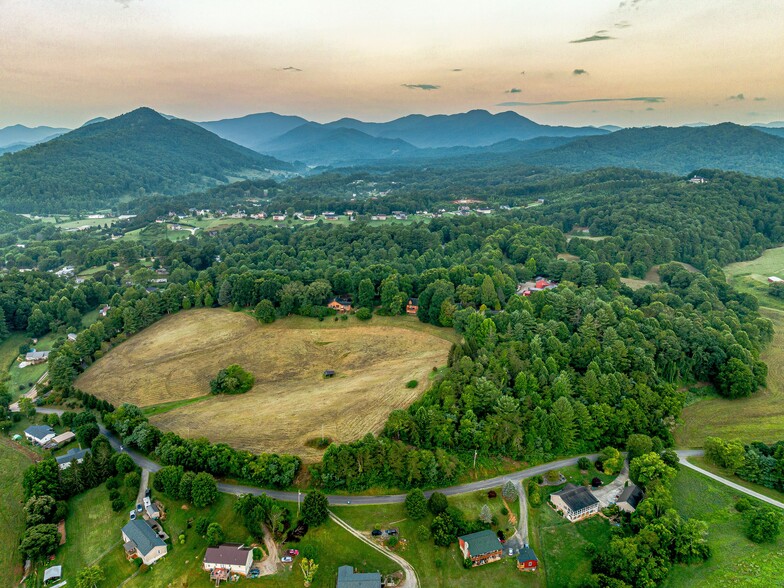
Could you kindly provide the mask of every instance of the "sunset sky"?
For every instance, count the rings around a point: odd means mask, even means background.
[[[366,120],[387,120],[410,113],[451,113],[480,108],[496,112],[510,109],[543,123],[635,126],[733,120],[744,123],[784,120],[784,0],[394,0],[0,0],[0,127],[14,123],[75,127],[95,116],[114,116],[143,105],[191,120],[211,120],[269,111],[326,121],[348,115]]]

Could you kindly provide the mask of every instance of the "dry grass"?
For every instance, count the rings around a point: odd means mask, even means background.
[[[367,323],[294,318],[263,326],[246,314],[200,308],[168,317],[130,339],[100,360],[78,379],[77,387],[117,404],[125,401],[145,407],[209,394],[209,382],[220,369],[236,362],[256,376],[256,386],[245,395],[214,397],[152,416],[152,422],[163,429],[175,431],[187,437],[204,436],[242,449],[296,453],[308,461],[317,460],[323,451],[305,445],[308,440],[323,435],[338,441],[350,441],[380,430],[391,410],[407,406],[423,393],[432,367],[444,365],[454,332],[430,327],[410,318],[375,318]],[[331,380],[322,377],[325,368],[338,372]],[[419,387],[410,390],[404,385],[410,380],[419,380]]]
[[[738,438],[745,442],[762,441],[770,443],[784,439],[784,312],[762,308],[761,313],[774,322],[775,334],[772,343],[763,353],[761,357],[768,366],[768,387],[747,398],[735,400],[712,398],[702,400],[685,408],[681,416],[682,422],[675,431],[676,444],[681,447],[701,447],[707,436],[717,436],[728,439]]]

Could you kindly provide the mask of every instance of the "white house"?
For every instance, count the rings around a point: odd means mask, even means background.
[[[128,522],[121,530],[126,556],[130,559],[141,558],[144,564],[150,565],[167,554],[167,547],[165,543],[146,521],[137,518]]]
[[[34,425],[27,428],[24,433],[27,440],[40,446],[43,446],[55,437],[55,432],[51,427],[43,425]]]
[[[239,574],[247,577],[253,564],[253,550],[240,544],[223,544],[218,547],[212,547],[207,549],[203,562],[203,569],[211,572],[216,569],[227,570],[229,574]]]
[[[550,499],[555,508],[568,520],[574,522],[589,517],[598,513],[600,508],[600,504],[598,500],[587,488],[569,483],[561,490],[551,494]]]

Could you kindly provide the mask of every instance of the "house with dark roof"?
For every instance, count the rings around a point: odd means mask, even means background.
[[[472,560],[472,566],[478,566],[493,562],[501,559],[502,555],[502,546],[499,539],[495,533],[490,530],[484,530],[459,537],[459,546],[464,558]]]
[[[217,547],[211,547],[207,549],[203,561],[203,569],[211,572],[211,578],[213,571],[219,571],[219,575],[223,575],[225,570],[229,574],[239,574],[244,576],[248,575],[253,564],[253,549],[240,544],[223,544]]]
[[[598,513],[600,508],[600,503],[589,489],[569,483],[561,490],[550,495],[550,500],[553,505],[564,517],[573,522],[592,516]]]
[[[521,571],[536,571],[538,566],[538,559],[533,549],[529,545],[525,544],[520,550],[517,557],[517,568]]]
[[[89,448],[81,449],[77,448],[73,448],[64,454],[65,455],[56,456],[55,459],[58,465],[59,469],[64,470],[70,467],[74,462],[81,463],[86,455],[91,452]]]
[[[345,297],[335,297],[328,302],[327,306],[332,309],[337,311],[340,313],[346,313],[351,312],[352,308],[352,301]]]
[[[24,434],[27,440],[40,446],[45,445],[55,437],[55,432],[50,426],[40,425],[33,425],[24,430]]]
[[[50,353],[49,351],[37,351],[34,349],[26,353],[24,362],[29,365],[34,365],[46,362]]]
[[[363,573],[356,573],[352,566],[345,565],[338,568],[338,574],[336,588],[381,588],[382,584],[381,574],[379,572]]]
[[[121,530],[126,556],[130,559],[141,558],[144,564],[150,565],[167,554],[167,547],[165,543],[145,520],[137,518],[128,522]]]
[[[631,484],[625,488],[620,495],[616,503],[619,508],[620,509],[626,512],[631,513],[635,512],[638,504],[644,498],[644,494],[640,488],[633,484]]]
[[[408,299],[406,307],[406,313],[410,315],[415,315],[418,313],[419,303],[418,298],[413,297]]]

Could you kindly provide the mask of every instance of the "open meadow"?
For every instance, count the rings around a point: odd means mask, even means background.
[[[133,337],[99,360],[77,380],[77,387],[118,405],[126,401],[145,408],[170,402],[164,407],[149,410],[152,422],[164,430],[173,430],[187,437],[202,436],[243,449],[296,453],[308,461],[317,460],[322,452],[305,444],[322,435],[345,443],[381,429],[390,411],[407,406],[423,393],[433,368],[445,365],[454,332],[430,327],[411,317],[387,318],[377,316],[365,324],[353,318],[343,321],[291,318],[262,326],[250,315],[215,309],[197,309],[170,316]],[[219,370],[235,362],[255,375],[255,385],[248,393],[235,396],[209,396],[209,382]],[[335,370],[335,377],[324,379],[323,370]],[[418,381],[416,388],[405,387],[410,380]]]
[[[25,527],[25,516],[22,503],[23,497],[20,473],[32,462],[26,455],[14,448],[14,443],[4,437],[0,442],[0,491],[2,495],[0,502],[0,586],[13,586],[21,579],[23,570],[18,545]]]
[[[769,347],[760,355],[768,367],[767,387],[758,391],[748,398],[731,400],[718,397],[706,398],[688,406],[682,412],[680,422],[675,431],[676,445],[680,447],[701,447],[706,437],[716,436],[728,439],[737,438],[744,442],[761,441],[769,443],[784,439],[784,312],[770,309],[762,308],[760,313],[774,322],[775,335]]]

